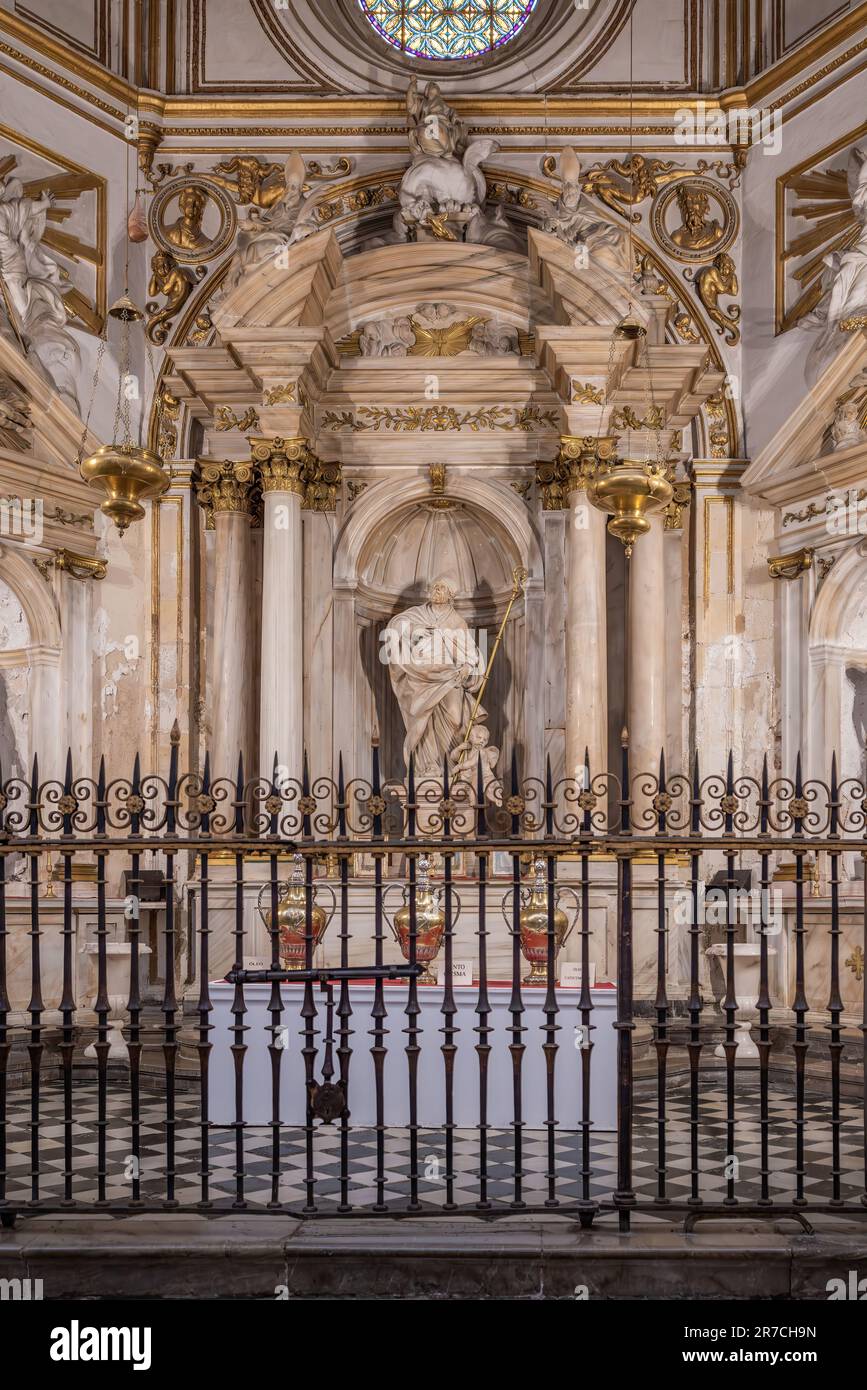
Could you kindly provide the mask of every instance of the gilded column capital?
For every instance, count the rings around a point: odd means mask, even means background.
[[[618,440],[615,436],[589,436],[561,435],[560,448],[556,459],[550,462],[539,462],[536,467],[537,482],[540,488],[544,510],[557,510],[569,508],[569,497],[572,492],[585,490],[587,481],[594,476],[599,463],[609,461],[614,457]]]
[[[335,510],[337,489],[343,479],[340,463],[324,463],[316,456],[305,437],[288,438],[274,437],[252,440],[252,463],[260,480],[262,492],[288,492],[300,496],[305,509],[326,512]]]
[[[279,437],[252,441],[252,460],[258,472],[263,493],[281,492],[292,493],[304,497],[306,489],[305,474],[309,468],[313,457],[306,440],[302,437],[286,439]]]
[[[196,484],[197,500],[206,512],[208,528],[212,528],[216,513],[240,513],[254,516],[257,509],[256,484],[255,470],[249,461],[221,461],[201,460],[200,465],[200,477]]]

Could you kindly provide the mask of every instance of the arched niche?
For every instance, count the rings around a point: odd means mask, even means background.
[[[380,659],[382,630],[396,613],[425,599],[427,584],[439,573],[453,574],[460,590],[455,604],[484,649],[490,650],[511,598],[513,569],[520,565],[528,574],[524,596],[513,605],[484,700],[493,740],[501,749],[501,768],[507,767],[514,747],[523,771],[540,774],[542,750],[535,721],[524,721],[525,704],[533,704],[532,683],[541,680],[543,660],[543,567],[541,550],[524,506],[506,484],[469,477],[450,477],[448,491],[455,506],[441,509],[432,504],[429,485],[422,479],[379,482],[357,500],[337,540],[334,567],[335,756],[352,750],[352,767],[367,768],[371,735],[378,731],[384,776],[402,777],[403,721],[391,688],[388,668]]]
[[[0,554],[0,764],[3,776],[29,777],[33,750],[39,751],[42,776],[55,777],[59,772],[61,710],[60,673],[61,639],[59,620],[50,592],[29,558],[8,545]]]
[[[841,776],[864,776],[867,769],[867,564],[860,542],[840,556],[821,588],[812,613],[809,636],[810,677],[809,726],[810,764],[812,775],[829,777],[832,754],[836,752]]]

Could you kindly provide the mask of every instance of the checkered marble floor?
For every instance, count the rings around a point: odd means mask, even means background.
[[[725,1194],[726,1126],[721,1078],[703,1086],[700,1103],[700,1194],[707,1202],[721,1200]],[[740,1163],[736,1193],[743,1202],[760,1197],[759,1095],[755,1078],[738,1077],[735,1155]],[[770,1096],[770,1191],[782,1203],[795,1195],[795,1110],[793,1093],[775,1085]],[[74,1199],[88,1203],[96,1198],[97,1138],[97,1085],[76,1081],[73,1132]],[[829,1099],[812,1094],[805,1107],[806,1195],[809,1202],[822,1203],[831,1200],[832,1143]],[[40,1110],[40,1198],[49,1203],[63,1197],[64,1137],[62,1093],[55,1086],[44,1088]],[[641,1201],[653,1201],[657,1191],[656,1089],[644,1082],[637,1085],[633,1153],[634,1188]],[[157,1205],[165,1198],[165,1153],[164,1102],[158,1094],[146,1094],[142,1101],[141,1154],[142,1197]],[[178,1098],[176,1140],[176,1197],[183,1206],[200,1201],[200,1133],[197,1123],[197,1097],[187,1094]],[[674,1200],[687,1198],[690,1192],[689,1104],[687,1091],[678,1087],[667,1094],[667,1194]],[[10,1201],[28,1201],[30,1194],[29,1090],[8,1094],[7,1194]],[[128,1095],[111,1089],[108,1128],[108,1200],[129,1201],[130,1117]],[[864,1189],[861,1105],[846,1100],[841,1106],[842,1198],[856,1204]],[[333,1210],[340,1197],[340,1129],[332,1125],[317,1127],[314,1143],[316,1205],[322,1211]],[[349,1131],[350,1205],[364,1209],[376,1202],[376,1135],[358,1127]],[[419,1194],[425,1208],[441,1207],[446,1201],[445,1139],[442,1130],[421,1130],[419,1138]],[[249,1127],[244,1133],[245,1197],[252,1207],[269,1202],[271,1186],[271,1137],[269,1129]],[[491,1130],[488,1136],[488,1194],[495,1207],[508,1207],[514,1196],[514,1139],[510,1130]],[[212,1128],[209,1143],[210,1191],[214,1204],[230,1206],[235,1198],[235,1138],[231,1129]],[[281,1138],[280,1201],[299,1210],[305,1203],[305,1136],[302,1130],[285,1128]],[[385,1201],[390,1210],[405,1207],[410,1194],[408,1131],[393,1128],[385,1138]],[[454,1135],[454,1199],[459,1207],[472,1208],[478,1197],[478,1132],[461,1128]],[[523,1198],[528,1206],[542,1206],[547,1196],[547,1134],[537,1130],[524,1133]],[[557,1197],[565,1204],[580,1197],[581,1138],[574,1130],[560,1130],[556,1138]],[[599,1133],[592,1138],[592,1198],[609,1201],[616,1186],[616,1137]]]

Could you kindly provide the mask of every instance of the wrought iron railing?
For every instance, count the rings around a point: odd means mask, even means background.
[[[867,950],[867,788],[860,779],[786,777],[720,775],[630,775],[626,749],[621,772],[556,783],[550,777],[483,784],[482,771],[400,784],[382,781],[374,748],[370,780],[268,780],[179,773],[174,739],[169,775],[87,780],[68,767],[63,781],[6,780],[0,795],[0,1214],[5,1225],[31,1212],[187,1210],[305,1215],[559,1212],[587,1224],[614,1213],[625,1230],[634,1211],[662,1217],[864,1211],[867,1204],[864,961]],[[612,981],[593,980],[601,944],[598,901],[616,913]],[[147,911],[161,916],[149,948],[160,957],[158,999],[143,976]],[[324,939],[319,897],[324,862],[338,930]],[[755,1046],[736,990],[754,969]],[[574,926],[571,979],[558,978],[562,941]],[[709,956],[708,881],[716,894],[718,946]],[[87,947],[96,967],[92,1006],[78,966]],[[143,884],[156,867],[163,873],[160,903],[144,901]],[[217,919],[229,921],[229,957],[216,954]],[[782,918],[773,903],[780,872],[789,875]],[[405,911],[398,924],[388,890],[401,884]],[[710,998],[713,960],[720,964],[719,1009]],[[437,987],[421,982],[433,957],[442,969]],[[682,933],[672,928],[673,894],[686,913]],[[84,860],[95,867],[82,899],[78,873]],[[673,989],[675,936],[685,985]],[[298,883],[285,886],[286,857],[293,854]],[[752,873],[747,923],[740,894]],[[638,988],[633,957],[643,951]]]

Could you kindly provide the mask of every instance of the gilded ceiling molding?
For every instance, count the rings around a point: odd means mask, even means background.
[[[30,22],[4,9],[0,13],[0,33],[6,33],[19,43],[25,44],[45,59],[50,66],[39,64],[28,54],[20,52],[5,43],[0,44],[0,50],[16,60],[99,106],[103,110],[115,114],[113,108],[69,82],[58,72],[58,68],[64,69],[120,103],[122,107],[136,106],[136,88],[83,53],[70,52],[69,41],[59,42]],[[117,113],[122,120],[123,111]]]
[[[309,132],[309,127],[276,129],[273,122],[291,119],[320,119],[324,114],[339,115],[334,106],[343,106],[346,116],[358,118],[360,105],[366,115],[399,115],[399,101],[367,100],[360,98],[285,99],[260,102],[169,95],[136,87],[8,10],[0,10],[0,32],[16,42],[0,41],[0,53],[44,79],[48,86],[33,83],[13,68],[3,68],[13,79],[27,83],[43,95],[122,138],[125,111],[138,108],[140,116],[149,112],[167,127],[185,117],[197,122],[195,127],[177,134],[226,135],[225,127],[203,128],[201,120],[223,117],[228,124],[243,116],[272,122],[247,134],[286,137]],[[867,50],[865,37],[811,73],[809,69],[863,28],[862,7],[858,5],[741,88],[732,88],[715,94],[723,110],[741,106],[778,109],[791,107],[797,98],[836,72],[843,79],[843,68]],[[576,136],[575,119],[597,113],[603,116],[629,115],[629,99],[614,93],[601,97],[548,98],[548,115],[554,119],[558,114],[570,123],[559,130],[550,122],[547,133]],[[538,125],[517,133],[546,133],[544,97],[511,98],[512,110],[501,110],[505,103],[497,98],[454,98],[460,115],[486,117],[493,115],[536,116]],[[701,95],[636,96],[635,117],[672,117],[676,110],[707,102],[710,90]],[[89,111],[70,103],[58,90],[74,95]],[[783,113],[785,121],[800,113],[807,103]],[[609,134],[627,133],[625,126],[598,132]],[[93,114],[96,110],[111,118],[111,125]],[[356,132],[383,133],[366,125]],[[330,134],[345,134],[345,127],[335,127]],[[402,124],[389,133],[403,133]],[[14,45],[25,44],[32,53]],[[316,133],[328,133],[320,125]],[[176,131],[166,128],[167,137]]]
[[[373,79],[382,90],[400,89],[413,69],[423,78],[435,76],[451,96],[461,85],[471,64],[457,59],[445,73],[441,65],[406,55],[386,43],[368,22],[354,0],[294,0],[291,11],[292,29],[286,24],[287,14],[269,0],[249,0],[250,8],[264,35],[294,75],[287,81],[266,83],[266,90],[286,90],[290,87],[329,92],[354,90],[360,70],[375,74]],[[597,0],[591,5],[576,4],[573,0],[547,0],[544,18],[537,12],[508,44],[471,60],[473,76],[488,90],[512,90],[532,71],[538,75],[539,89],[552,91],[579,83],[601,60],[624,30],[633,0]],[[192,90],[209,90],[205,69],[205,6],[202,0],[192,0],[189,73]],[[697,0],[687,0],[686,14],[694,26]],[[696,87],[688,78],[685,57],[684,89]],[[249,84],[239,81],[231,89],[244,90]],[[685,55],[695,47],[689,40],[685,44]],[[359,61],[354,67],[349,56]]]

